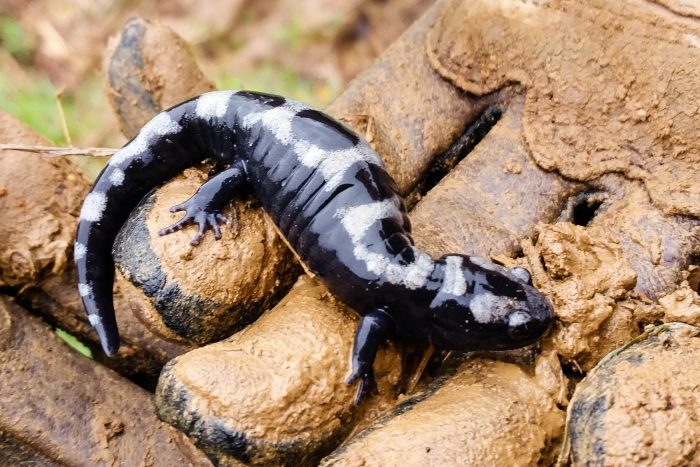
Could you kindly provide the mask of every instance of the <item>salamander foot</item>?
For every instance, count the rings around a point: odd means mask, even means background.
[[[229,220],[219,211],[210,212],[205,210],[200,207],[190,199],[183,203],[170,208],[170,212],[185,211],[185,215],[181,219],[169,226],[160,230],[159,235],[163,236],[177,231],[187,226],[194,224],[198,224],[198,231],[190,241],[191,246],[198,245],[207,229],[211,228],[214,234],[215,239],[219,240],[221,237],[220,225],[225,223]]]
[[[369,368],[360,368],[362,367],[353,368],[351,375],[346,380],[346,384],[352,384],[359,380],[359,385],[356,392],[354,400],[354,405],[359,406],[363,400],[373,395],[378,395],[378,389],[373,369],[370,364]]]

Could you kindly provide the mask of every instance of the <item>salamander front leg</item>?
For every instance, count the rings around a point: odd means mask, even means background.
[[[242,164],[235,164],[211,178],[201,185],[193,196],[183,203],[170,208],[171,212],[185,211],[185,215],[177,222],[159,231],[159,235],[166,235],[172,233],[192,224],[197,224],[199,228],[197,232],[190,242],[193,246],[198,244],[208,227],[212,229],[217,240],[221,238],[221,233],[219,225],[227,221],[226,217],[221,212],[225,204],[233,199],[236,193],[247,180]]]
[[[392,317],[385,311],[380,308],[364,316],[361,321],[355,336],[352,358],[352,372],[345,382],[350,385],[359,379],[360,383],[357,390],[354,401],[355,405],[359,405],[363,398],[369,395],[378,393],[373,366],[379,345],[383,342],[393,333],[394,325]]]

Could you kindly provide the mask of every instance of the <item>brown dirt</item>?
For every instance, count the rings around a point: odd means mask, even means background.
[[[690,264],[700,251],[697,145],[689,135],[697,134],[696,76],[691,68],[699,39],[694,19],[700,10],[682,2],[660,1],[655,4],[629,1],[613,5],[595,0],[586,5],[562,1],[529,3],[506,0],[495,2],[439,2],[328,109],[368,137],[406,194],[415,186],[433,158],[453,141],[486,105],[503,106],[505,115],[475,150],[420,202],[411,214],[417,244],[436,256],[450,251],[495,256],[507,264],[527,264],[538,286],[554,301],[559,321],[534,368],[525,363],[518,365],[479,359],[468,362],[449,381],[439,380],[432,389],[349,441],[336,457],[347,463],[381,459],[385,463],[407,463],[409,458],[446,463],[489,460],[532,464],[549,462],[561,431],[561,410],[568,396],[559,360],[581,371],[589,370],[607,353],[639,333],[641,325],[661,319],[698,323],[698,267]],[[282,302],[253,325],[226,341],[183,356],[167,367],[159,387],[159,414],[196,438],[216,460],[234,463],[234,456],[267,463],[293,459],[308,461],[328,450],[355,425],[389,413],[394,402],[387,398],[376,399],[354,414],[349,404],[353,389],[343,384],[356,316],[339,307],[318,287],[305,280]],[[685,364],[673,359],[655,364],[650,375],[634,370],[615,392],[624,396],[620,413],[608,423],[629,439],[619,440],[615,429],[603,433],[613,461],[686,460],[695,452],[697,401],[684,396],[693,385],[673,372]],[[587,225],[574,225],[567,207],[585,189],[601,190],[602,205]],[[380,381],[383,397],[389,397],[398,380],[398,359],[391,346]],[[182,247],[192,232],[186,232],[160,252],[186,266],[192,261]],[[695,351],[674,337],[661,345]],[[441,75],[470,93],[494,93],[481,100],[450,85]],[[682,432],[667,434],[667,422],[682,426]],[[177,203],[194,190],[177,188]],[[172,71],[156,67],[169,80]],[[596,453],[583,450],[583,460]],[[649,403],[630,397],[635,392]],[[657,348],[659,359],[670,358]],[[148,86],[162,78],[148,78]]]
[[[0,156],[0,186],[5,194],[0,197],[0,214],[13,222],[0,222],[0,285],[11,286],[21,303],[44,317],[48,322],[76,335],[96,349],[98,345],[96,335],[89,325],[77,292],[76,274],[72,259],[72,247],[80,204],[89,187],[89,182],[71,162],[64,158],[53,158],[25,152],[1,151]],[[122,333],[123,345],[117,357],[108,361],[108,365],[132,376],[154,380],[165,361],[183,352],[183,347],[165,343],[151,334],[133,317],[126,302],[120,298],[120,290],[116,289],[115,306]],[[0,143],[47,145],[46,141],[23,124],[6,114],[0,113]]]
[[[550,222],[557,218],[568,197],[582,189],[580,185],[563,180],[555,174],[544,171],[536,165],[529,155],[522,131],[523,96],[506,92],[497,102],[505,109],[504,114],[477,147],[416,205],[411,214],[415,243],[436,258],[450,251],[486,257],[499,254],[513,254],[520,248],[520,238],[534,235],[537,222]]]
[[[0,212],[5,213],[4,221],[0,223],[0,285],[13,287],[34,285],[48,274],[61,274],[66,267],[70,259],[78,212],[88,188],[88,182],[79,170],[64,158],[50,158],[39,155],[13,151],[0,151]],[[4,143],[32,144],[45,146],[50,143],[12,117],[0,112],[0,140]]]
[[[532,263],[540,259],[547,272],[547,279],[538,274],[537,283],[553,302],[558,320],[553,337],[555,347],[562,359],[585,371],[589,370],[606,354],[638,333],[637,323],[630,319],[627,300],[636,283],[636,273],[630,266],[617,239],[604,229],[592,227],[586,228],[566,222],[541,226],[538,241],[538,251],[530,256]]]
[[[235,212],[230,207],[223,213],[231,219],[236,218],[238,227],[231,221],[222,227],[222,238],[217,241],[209,232],[195,248],[188,243],[196,231],[194,226],[166,236],[158,236],[158,231],[179,219],[183,213],[170,213],[169,208],[186,200],[207,179],[207,169],[189,169],[148,196],[145,202],[124,228],[116,241],[115,260],[120,271],[128,279],[122,282],[133,296],[134,311],[152,331],[165,338],[202,345],[229,336],[249,323],[277,301],[296,279],[300,271],[291,253],[259,208],[252,207],[249,202],[235,202]],[[155,291],[152,286],[147,292],[132,289],[136,286],[155,282],[159,284]],[[135,250],[144,253],[134,255]]]
[[[327,107],[326,111],[347,124],[364,137],[381,156],[385,163],[388,171],[397,183],[402,194],[407,194],[428,166],[435,155],[444,150],[485,107],[486,102],[478,102],[448,84],[431,68],[423,49],[426,32],[435,19],[440,10],[434,6],[384,52],[380,66],[372,66],[358,76],[336,100]]]
[[[571,443],[572,465],[653,465],[676,466],[698,465],[700,460],[700,392],[697,385],[700,380],[700,329],[680,324],[671,324],[652,329],[633,344],[609,355],[578,385],[569,409],[567,422]]]
[[[566,0],[538,3],[505,0],[501,1],[451,2],[432,31],[428,47],[431,62],[441,74],[466,91],[481,95],[492,92],[509,83],[517,82],[528,88],[525,109],[524,134],[533,157],[543,167],[580,181],[591,180],[606,173],[616,172],[644,182],[653,202],[667,214],[700,215],[700,176],[696,156],[700,150],[700,142],[692,136],[700,131],[697,97],[700,81],[694,65],[700,58],[700,27],[697,22],[661,9],[655,4],[633,0],[618,2],[592,1],[584,3]],[[669,3],[686,11],[693,9],[677,2]]]
[[[161,415],[185,429],[207,447],[209,453],[219,459],[225,457],[224,446],[216,444],[222,439],[221,424],[225,423],[226,433],[252,434],[242,449],[237,447],[233,454],[239,458],[247,456],[257,462],[275,462],[282,456],[296,458],[337,437],[326,418],[329,414],[347,413],[353,389],[340,384],[334,391],[343,396],[330,402],[324,394],[328,378],[339,381],[348,370],[347,361],[353,326],[350,322],[342,326],[349,334],[335,345],[326,336],[338,332],[326,328],[324,315],[338,313],[327,302],[311,308],[295,287],[284,301],[249,328],[223,343],[203,348],[177,359],[175,364],[168,366],[160,383],[158,404]],[[367,114],[367,120],[350,117],[345,120],[362,128],[367,121],[377,128],[403,128],[400,133],[372,133],[374,146],[393,148],[381,155],[394,167],[408,167],[402,176],[406,189],[416,182],[405,174],[421,172],[435,152],[444,149],[459,131],[478,113],[479,107],[470,108],[467,101],[421,64],[425,58],[422,44],[431,21],[439,10],[438,5],[393,47],[390,54],[359,78],[362,87],[352,88],[329,108],[347,117]],[[528,160],[516,131],[520,124],[519,107],[513,103],[512,117],[505,118],[489,144],[495,147],[514,147],[513,153],[503,159],[485,157],[491,150],[486,146],[482,161],[492,162],[494,183],[501,181],[507,187],[522,186],[522,200],[527,200],[535,189],[542,193],[541,200],[514,222],[520,232],[532,232],[538,219],[550,220],[572,189],[572,185],[542,171]],[[455,233],[454,220],[465,216],[477,225],[485,224],[484,213],[497,213],[501,202],[494,191],[481,193],[482,209],[466,211],[465,203],[453,201],[452,217],[444,222],[431,222],[431,229],[418,243],[432,251],[438,251],[443,244],[451,244],[457,252],[462,244],[455,245],[449,240]],[[540,372],[549,375],[537,390],[547,394],[544,405],[565,402],[564,379],[551,351],[545,363],[538,367]],[[423,216],[426,222],[444,215],[444,200],[459,196],[464,187],[440,184],[418,206],[414,214]],[[463,437],[468,435],[460,425],[442,440],[445,451],[458,452],[463,448]],[[531,432],[536,439],[554,441],[549,433],[550,425],[535,426]],[[482,235],[482,243],[490,251],[499,251],[499,239]],[[431,433],[440,423],[433,419],[423,424],[421,431]],[[449,109],[462,110],[436,114],[436,104],[445,102]],[[516,438],[483,441],[509,445],[521,442]],[[435,117],[450,131],[445,133],[431,126]],[[296,446],[288,441],[300,431],[305,440]],[[414,133],[434,136],[424,146]],[[367,410],[365,421],[387,411]],[[430,84],[423,87],[414,87],[416,75]],[[411,110],[413,118],[407,120],[397,106]],[[383,394],[388,395],[387,385],[393,382],[380,379]],[[294,330],[300,326],[308,335],[300,339]],[[561,425],[562,413],[553,408],[555,416]],[[511,212],[520,198],[513,194]],[[308,426],[321,427],[320,431],[306,431]],[[406,72],[417,63],[416,74]],[[404,146],[392,146],[396,140],[403,141]],[[385,106],[394,106],[395,113],[388,111]],[[407,437],[406,444],[417,438]]]
[[[675,290],[686,275],[685,271],[689,268],[692,256],[700,250],[700,219],[681,216],[667,216],[653,204],[642,183],[627,181],[617,175],[608,175],[600,179],[600,186],[606,193],[606,201],[589,225],[599,226],[609,231],[617,238],[631,267],[637,272],[637,281],[635,290],[648,299],[654,300]]]
[[[188,432],[213,459],[230,459],[226,451],[232,449],[227,440],[237,438],[242,440],[233,455],[259,464],[276,465],[284,462],[307,463],[340,442],[352,427],[354,387],[344,383],[350,369],[346,358],[350,353],[358,316],[335,300],[324,288],[303,275],[284,300],[243,331],[224,341],[195,350],[173,360],[165,369],[159,382],[156,404],[161,418]],[[381,350],[375,366],[382,397],[363,405],[362,411],[377,412],[379,408],[392,402],[391,388],[396,385],[401,367],[398,353],[391,346]]]
[[[41,320],[32,316],[5,297],[0,297],[0,431],[0,463],[4,463],[6,447],[10,455],[25,460],[39,457],[53,460],[63,465],[142,465],[211,465],[186,437],[157,419],[153,413],[150,395],[103,366],[72,351]]]
[[[664,313],[663,322],[681,322],[700,327],[700,295],[697,288],[691,289],[687,281],[684,281],[678,289],[671,293],[659,299],[659,303]]]
[[[477,359],[465,363],[454,377],[423,400],[409,400],[396,410],[393,417],[380,421],[351,440],[323,462],[322,465],[362,466],[369,465],[394,465],[400,460],[401,465],[412,466],[439,465],[539,465],[549,463],[556,455],[552,448],[553,440],[559,437],[564,423],[564,415],[554,402],[551,393],[541,387],[536,376],[527,373],[517,365],[490,360]]]
[[[121,132],[129,138],[135,136],[139,129],[158,112],[189,98],[214,89],[213,83],[200,71],[189,47],[184,40],[170,29],[156,21],[149,21],[142,18],[133,18],[127,22],[121,33],[110,40],[105,53],[103,66],[107,80],[106,91],[111,105],[119,121]]]

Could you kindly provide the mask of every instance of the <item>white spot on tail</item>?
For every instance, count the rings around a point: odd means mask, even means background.
[[[512,298],[495,295],[489,292],[483,292],[474,296],[470,302],[469,307],[476,321],[482,323],[493,323],[498,322],[504,319],[516,305],[516,301]]]
[[[109,181],[115,186],[121,186],[125,178],[125,172],[118,168],[114,168],[111,173],[109,177]]]
[[[93,327],[94,328],[101,326],[102,322],[101,318],[98,315],[94,314],[88,314],[88,319],[90,323]]]
[[[93,222],[100,221],[106,206],[107,198],[105,193],[97,192],[90,192],[87,196],[83,204],[80,215],[81,220]]]
[[[85,297],[89,296],[92,292],[92,288],[89,284],[80,283],[78,286],[79,293],[81,297]]]
[[[216,91],[203,94],[197,99],[197,103],[195,111],[197,117],[204,119],[221,118],[226,114],[231,96],[236,92],[234,91]]]
[[[74,246],[74,260],[77,261],[82,259],[86,256],[87,249],[86,245],[82,244],[83,243],[76,242]]]
[[[155,139],[179,132],[182,128],[178,123],[173,120],[167,112],[160,112],[143,127],[135,138],[125,146],[114,154],[110,160],[110,165],[115,166],[119,165],[128,160],[139,155],[148,149],[149,144],[153,143]]]
[[[458,256],[447,256],[445,259],[445,273],[440,291],[443,293],[450,294],[456,296],[461,296],[465,294],[466,290],[466,281],[463,272],[463,258]]]

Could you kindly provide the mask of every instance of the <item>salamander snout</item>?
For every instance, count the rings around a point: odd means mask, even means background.
[[[517,310],[510,315],[508,319],[508,333],[511,339],[515,341],[528,341],[540,336],[548,329],[551,324],[551,320],[544,319],[544,321],[533,317],[527,312],[521,310]]]
[[[511,312],[507,319],[508,336],[514,341],[533,341],[542,336],[552,325],[554,318],[553,308],[549,301],[536,289],[530,286],[526,285],[524,290],[527,297],[526,308],[517,308]]]

